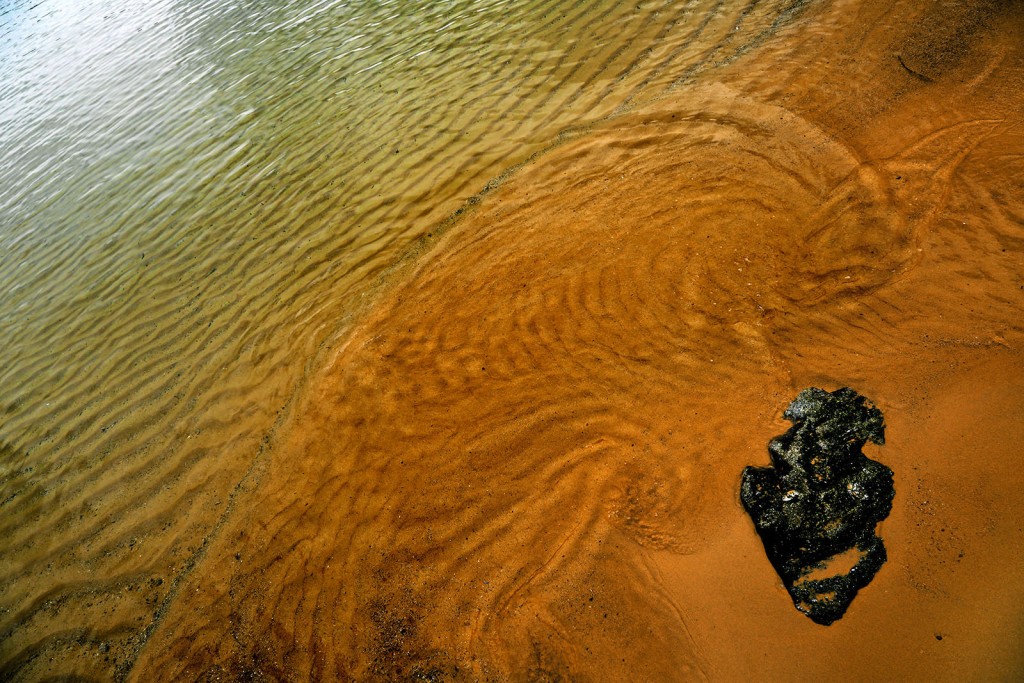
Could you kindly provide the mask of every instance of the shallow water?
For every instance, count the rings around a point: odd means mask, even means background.
[[[335,3],[60,3],[14,4],[0,18],[1,318],[4,322],[0,669],[6,677],[363,679],[742,678],[766,670],[779,677],[882,679],[898,665],[908,677],[1010,677],[1021,668],[1022,532],[1006,511],[1021,503],[1017,462],[1024,240],[1021,15],[1018,5],[901,3],[388,3],[354,8]],[[802,386],[853,386],[879,403],[890,422],[889,444],[872,455],[897,471],[894,515],[881,526],[891,560],[838,625],[822,630],[792,609],[735,497],[742,465],[766,462],[766,440],[786,429],[778,414]]]

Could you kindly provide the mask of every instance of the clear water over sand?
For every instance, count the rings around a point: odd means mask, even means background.
[[[0,673],[20,681],[72,675],[95,679],[667,680],[806,679],[1009,679],[1023,671],[1020,459],[1024,268],[1024,12],[1014,3],[835,2],[541,3],[43,3],[5,5],[0,22],[0,312],[4,332],[0,370]],[[737,499],[741,467],[767,462],[766,441],[787,428],[780,411],[807,385],[856,387],[886,412],[889,441],[869,454],[896,471],[895,510],[880,529],[891,559],[839,623],[824,629],[794,611]]]

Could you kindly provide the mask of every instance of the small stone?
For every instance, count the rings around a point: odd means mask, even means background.
[[[866,457],[861,450],[867,440],[884,445],[884,420],[881,412],[853,389],[843,388],[831,393],[815,387],[803,390],[783,414],[793,425],[786,433],[771,440],[768,446],[772,467],[747,467],[742,475],[741,500],[763,542],[768,557],[789,592],[796,608],[818,623],[827,626],[843,616],[859,590],[869,583],[887,558],[883,541],[874,533],[878,523],[889,515],[894,495],[893,474],[887,466]]]

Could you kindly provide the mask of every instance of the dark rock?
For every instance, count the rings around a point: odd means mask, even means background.
[[[856,392],[848,387],[830,393],[818,388],[808,388],[801,392],[783,414],[794,426],[768,444],[772,468],[746,467],[742,477],[741,500],[765,546],[767,556],[779,574],[798,609],[820,624],[827,625],[842,617],[860,588],[868,584],[886,560],[885,546],[875,532],[876,525],[890,513],[894,496],[893,473],[888,467],[866,457],[860,450],[867,440],[884,445],[884,421],[882,413]]]

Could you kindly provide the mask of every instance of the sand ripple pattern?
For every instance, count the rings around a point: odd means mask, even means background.
[[[739,464],[762,456],[751,450],[780,429],[771,419],[795,389],[791,369],[813,355],[820,366],[847,359],[911,352],[929,323],[909,309],[908,282],[927,291],[935,316],[962,319],[960,293],[940,290],[966,239],[1020,244],[1020,216],[984,192],[979,180],[993,162],[1012,178],[1022,157],[993,153],[1003,143],[1020,150],[1020,137],[1000,118],[962,118],[871,158],[810,120],[721,84],[690,89],[607,122],[544,156],[470,211],[350,335],[297,405],[257,492],[226,526],[194,587],[197,602],[174,607],[135,671],[166,670],[170,675],[380,680],[695,679],[713,675],[686,627],[685,607],[674,602],[650,556],[698,552],[728,515]],[[1014,296],[1012,259],[986,261],[982,324],[1019,337],[1023,331],[1005,297]],[[961,237],[950,228],[955,214],[978,202],[992,210],[988,227]],[[759,418],[762,427],[736,428],[737,413]]]
[[[376,7],[341,2],[243,3],[97,0],[69,5],[46,1],[8,3],[0,15],[0,319],[3,323],[0,488],[0,672],[5,679],[73,675],[107,678],[124,675],[239,499],[249,493],[265,468],[264,456],[309,374],[344,333],[387,269],[418,240],[426,248],[441,234],[436,228],[508,169],[613,113],[637,106],[751,50],[800,13],[803,2],[501,2],[409,3]],[[584,292],[620,285],[595,272],[572,291],[550,291],[548,305],[579,306],[595,326],[607,312]],[[567,332],[523,311],[523,354]],[[684,536],[651,529],[648,543],[675,548]],[[622,483],[621,524],[639,529]],[[585,415],[601,413],[595,397],[580,395]],[[644,427],[638,422],[614,438],[620,445]],[[603,453],[613,446],[595,440],[585,452]],[[511,360],[497,361],[490,372],[512,371]],[[665,349],[652,346],[631,351],[652,355]],[[446,348],[428,336],[423,349]],[[548,419],[562,419],[554,402]]]

